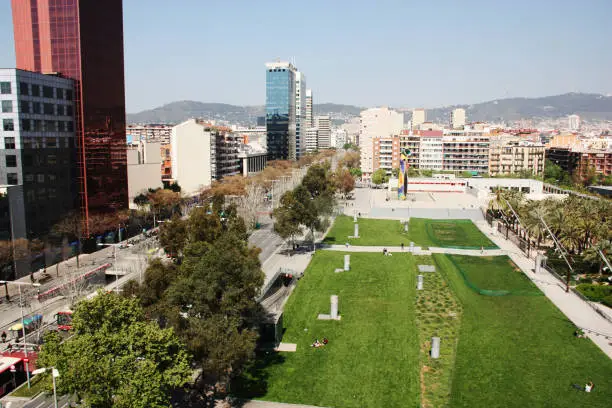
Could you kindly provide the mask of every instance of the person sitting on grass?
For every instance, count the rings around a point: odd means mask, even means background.
[[[326,345],[328,344],[328,340],[325,336],[323,339],[323,344]]]
[[[594,385],[592,381],[590,381],[590,382],[586,384],[584,389],[586,393],[587,391],[589,394],[592,390]]]
[[[317,338],[314,343],[310,346],[312,347],[317,348],[324,346],[323,345]]]

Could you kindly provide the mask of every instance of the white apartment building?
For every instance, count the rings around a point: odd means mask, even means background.
[[[580,129],[581,121],[581,119],[579,115],[574,114],[568,116],[568,126],[569,130],[576,131]]]
[[[331,147],[331,120],[330,116],[315,116],[315,126],[318,130],[317,137],[317,150],[326,149]]]
[[[231,128],[234,134],[243,140],[241,142],[245,144],[256,143],[265,149],[266,149],[267,135],[265,126],[249,127],[241,127],[234,125]]]
[[[126,128],[126,133],[127,139],[136,144],[139,141],[169,143],[171,134],[172,126],[163,124],[149,124],[145,125],[128,125]]]
[[[403,114],[390,110],[385,106],[380,108],[373,108],[362,111],[360,115],[359,144],[361,155],[361,164],[362,178],[369,179],[373,171],[373,138],[378,137],[387,137],[399,134],[403,128]]]
[[[316,127],[312,127],[307,129],[306,128],[305,137],[305,151],[308,152],[313,152],[317,150],[318,129]]]
[[[421,108],[417,109],[414,109],[412,113],[412,118],[411,123],[412,129],[420,129],[420,125],[426,122],[426,113],[425,109]]]
[[[466,114],[465,109],[461,108],[457,108],[457,109],[452,110],[450,116],[450,125],[452,129],[463,129],[463,128],[466,124]]]
[[[142,193],[146,193],[149,188],[162,188],[162,184],[160,168],[161,164],[161,142],[153,142],[140,141],[128,147],[127,152],[128,193],[130,208],[137,208],[133,201],[135,197]]]
[[[443,163],[444,159],[443,150],[443,136],[441,131],[422,131],[420,136],[419,163],[419,169],[443,170]]]
[[[307,128],[314,127],[313,108],[313,97],[312,90],[310,89],[306,89],[306,96],[305,119],[305,127]]]
[[[228,129],[217,128],[209,124],[200,122],[195,119],[190,119],[172,128],[171,140],[172,172],[173,178],[181,187],[183,192],[190,194],[196,194],[203,188],[209,187],[214,180],[219,180],[223,177],[240,173],[240,164],[239,151],[240,143],[239,138]]]

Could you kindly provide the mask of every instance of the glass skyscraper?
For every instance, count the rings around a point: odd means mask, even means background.
[[[79,196],[79,203],[87,236],[90,214],[128,208],[125,98],[122,0],[12,0],[15,45],[17,68],[24,70],[45,73],[54,73],[75,80],[75,90],[74,94]]]
[[[297,160],[298,152],[296,141],[296,114],[295,105],[296,83],[296,70],[294,66],[287,62],[266,63],[266,121],[268,160]]]

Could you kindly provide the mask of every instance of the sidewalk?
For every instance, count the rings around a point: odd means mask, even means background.
[[[429,249],[425,250],[415,246],[412,250],[409,246],[405,246],[403,250],[400,246],[357,246],[350,245],[347,247],[344,245],[331,245],[320,248],[323,250],[341,251],[350,252],[379,252],[382,254],[383,249],[387,249],[388,252],[395,253],[412,253],[415,255],[430,255],[433,253],[441,253],[474,256],[493,256],[506,255],[507,251],[500,249],[493,249],[475,250],[435,247],[429,247]]]

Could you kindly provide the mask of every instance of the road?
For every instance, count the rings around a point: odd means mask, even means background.
[[[49,395],[42,393],[24,405],[23,404],[23,408],[54,408],[54,402],[53,395]],[[58,408],[63,408],[70,407],[71,402],[77,401],[74,397],[72,398],[68,396],[58,396]]]

